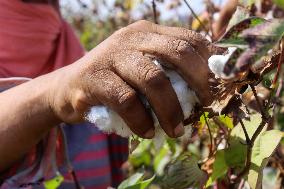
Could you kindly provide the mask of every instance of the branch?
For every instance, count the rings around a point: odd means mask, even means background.
[[[203,115],[209,132],[210,142],[210,149],[209,156],[210,158],[213,154],[213,139],[209,124],[206,116],[204,112]]]
[[[156,8],[156,4],[155,0],[152,0],[152,7],[154,19],[154,21],[157,25],[158,23],[157,12]]]
[[[254,85],[252,84],[250,84],[250,86],[254,95],[255,99],[257,103],[258,109],[260,110],[261,114],[265,116],[266,118],[266,113],[265,113],[262,105],[257,95],[257,93]]]
[[[262,120],[260,124],[254,133],[251,139],[248,138],[248,134],[244,134],[247,135],[245,140],[249,140],[248,146],[247,144],[247,154],[245,166],[241,172],[239,173],[234,181],[235,182],[239,181],[242,177],[246,175],[250,168],[251,162],[252,149],[255,141],[256,139],[270,119],[268,112],[270,105],[271,104],[267,104],[267,105],[264,109],[260,102],[259,98],[257,95],[254,85],[251,85],[252,90],[254,95],[259,109],[261,110]],[[240,122],[242,127],[244,130],[245,133],[246,131],[246,130],[242,121],[242,119]]]
[[[240,123],[244,133],[245,134],[246,142],[247,145],[251,146],[251,141],[248,134],[243,122],[241,118],[240,121]]]
[[[281,45],[280,43],[281,47],[280,45],[281,51],[280,57],[279,59],[276,73],[274,79],[273,78],[272,88],[275,88],[276,86],[276,84],[278,80],[281,70],[282,63],[283,59],[283,50],[284,52],[283,44],[284,40],[282,37],[281,41]]]
[[[284,42],[283,37],[281,40],[281,52],[278,63],[277,71],[273,80],[272,86],[272,90],[269,96],[269,98],[267,104],[263,106],[261,104],[256,92],[254,85],[250,85],[259,109],[261,112],[262,120],[260,124],[255,131],[252,136],[250,141],[250,145],[247,146],[247,154],[246,163],[244,168],[238,175],[234,181],[234,182],[239,181],[242,177],[246,175],[250,168],[251,162],[251,155],[253,146],[256,139],[263,129],[268,122],[270,121],[271,117],[268,112],[271,105],[271,101],[273,93],[274,93],[279,76],[281,71],[281,67],[283,60],[284,46],[283,48]],[[242,127],[244,127],[243,123],[241,122]],[[247,141],[247,136],[246,139]]]
[[[189,4],[187,0],[184,0],[185,3],[187,7],[188,7],[195,19],[197,19],[197,20],[200,24],[202,28],[206,31],[206,34],[207,36],[209,31],[208,30],[203,23],[199,18],[195,12]]]

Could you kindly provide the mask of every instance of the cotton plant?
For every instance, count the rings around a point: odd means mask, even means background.
[[[86,117],[87,120],[92,123],[102,131],[106,133],[114,133],[123,137],[129,137],[135,135],[129,128],[123,120],[117,113],[105,106],[93,106],[90,110]],[[190,89],[187,84],[180,75],[173,70],[168,69],[163,67],[161,63],[157,60],[153,60],[153,64],[157,65],[161,69],[162,69],[169,79],[174,90],[176,94],[182,109],[185,118],[189,118],[193,112],[195,107],[199,102],[194,90]],[[223,70],[225,64],[235,49],[236,48],[229,48],[229,53],[225,53],[224,55],[214,55],[209,58],[208,64],[210,69],[214,73],[216,78],[224,77]],[[160,126],[157,118],[153,110],[150,110],[154,121],[155,131],[155,135],[153,139],[154,143],[157,148],[161,147],[166,137],[165,133]],[[184,137],[191,137],[191,130],[192,130],[190,126],[185,126],[185,132]],[[146,107],[150,107],[150,106],[145,97],[142,97],[142,101]]]
[[[208,129],[208,133],[200,135],[209,137],[203,142],[200,137],[196,140],[198,148],[200,143],[204,145],[202,149],[210,152],[204,155],[200,149],[196,152],[188,147],[193,144],[186,144],[186,149],[179,154],[171,153],[169,143],[163,142],[167,135],[160,127],[153,110],[152,113],[155,124],[155,135],[154,139],[156,146],[162,146],[162,150],[153,152],[152,146],[143,151],[139,157],[147,153],[151,153],[151,159],[145,167],[154,165],[154,174],[158,175],[155,169],[155,160],[161,161],[160,155],[170,156],[171,161],[165,168],[161,185],[166,184],[165,188],[190,188],[199,185],[203,187],[210,187],[219,188],[220,183],[226,187],[237,186],[241,183],[252,188],[260,189],[262,184],[263,172],[269,161],[278,163],[274,160],[269,158],[276,152],[280,153],[278,149],[284,149],[283,133],[275,125],[270,128],[273,117],[279,115],[275,110],[283,108],[282,104],[278,106],[276,99],[280,100],[280,93],[276,96],[282,76],[281,65],[283,61],[284,43],[283,37],[284,31],[284,20],[266,20],[260,17],[252,16],[244,7],[239,7],[230,22],[227,30],[223,37],[215,44],[229,49],[222,55],[212,55],[208,60],[208,66],[213,74],[212,78],[217,81],[215,86],[214,100],[210,107],[215,113],[230,115],[228,116],[230,124],[222,122],[222,116],[216,116],[212,119],[206,119],[207,113],[203,117],[208,128],[203,122],[200,130]],[[104,106],[92,108],[86,117],[90,122],[94,123],[101,130],[108,133],[114,133],[126,137],[134,135],[124,122],[116,113]],[[174,71],[163,68],[162,63],[158,61],[154,61],[168,76],[181,104],[185,119],[193,113],[195,105],[199,102],[193,90],[188,87],[185,81]],[[263,104],[258,101],[257,86],[266,74],[273,70],[277,73],[272,76],[273,83],[268,87],[271,94]],[[259,114],[249,107],[244,107],[242,96],[243,91],[254,93],[253,96],[259,107]],[[191,126],[186,126],[186,137],[191,138]],[[277,171],[284,165],[268,165]],[[141,98],[145,105],[150,107],[145,98]],[[177,144],[175,140],[173,143],[183,148],[182,144]]]

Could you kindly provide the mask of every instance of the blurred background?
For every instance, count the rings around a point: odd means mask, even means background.
[[[137,20],[143,19],[155,22],[153,10],[153,0],[71,0],[60,0],[63,15],[67,21],[73,25],[77,32],[83,45],[88,51],[95,46],[116,30]],[[194,21],[194,17],[190,8],[198,15],[202,13],[214,3],[214,6],[219,7],[226,1],[224,0],[215,0],[211,1],[203,0],[187,0],[188,6],[183,0],[157,0],[154,1],[156,9],[156,21],[163,24],[171,26],[181,26],[198,30],[199,26],[198,21]]]

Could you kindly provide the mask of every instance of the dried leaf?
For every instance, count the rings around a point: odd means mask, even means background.
[[[243,7],[239,6],[237,6],[237,8],[235,12],[230,20],[226,31],[228,31],[230,29],[235,25],[248,18],[249,18],[250,15],[249,10]]]
[[[256,26],[265,22],[266,21],[262,18],[258,17],[252,17],[245,19],[235,25],[231,27],[217,43],[218,46],[226,47],[230,47],[235,46],[235,47],[244,48],[248,47],[248,45],[247,41],[245,41],[244,37],[241,36],[241,33],[246,29]]]

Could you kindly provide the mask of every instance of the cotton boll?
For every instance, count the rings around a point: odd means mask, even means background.
[[[171,83],[176,93],[182,109],[183,111],[184,117],[187,118],[189,117],[196,103],[199,102],[197,97],[194,91],[189,88],[187,84],[180,76],[180,75],[176,73],[177,72],[171,70],[167,70],[166,72],[165,70],[166,75],[170,78]]]
[[[100,130],[106,133],[115,133],[123,137],[128,137],[132,135],[133,133],[125,123],[121,117],[115,112],[111,110],[104,106],[94,106],[94,108],[93,106],[88,114],[87,113],[86,119],[90,122],[95,124],[99,129]]]
[[[86,119],[90,122],[96,124],[97,127],[101,130],[105,132],[110,133],[113,131],[112,125],[112,121],[110,118],[111,114],[110,116],[109,110],[107,107],[103,106],[95,106],[91,108],[90,112],[86,115]]]
[[[123,137],[130,137],[133,133],[125,123],[121,117],[115,112],[103,106],[96,106],[91,108],[90,112],[86,115],[86,119],[90,122],[95,124],[101,131],[108,133],[115,133]],[[163,68],[158,61],[154,60],[153,63],[157,65],[161,69],[163,70],[168,77],[176,93],[185,117],[188,118],[192,112],[195,105],[198,101],[194,91],[189,88],[187,84],[176,72],[172,70],[164,69]],[[166,135],[160,126],[157,118],[153,111],[151,110],[155,128],[155,132],[154,143],[157,148],[161,147],[165,139]],[[146,98],[142,96],[141,99],[145,106],[149,108],[149,104],[146,99]]]
[[[223,72],[225,65],[231,56],[237,48],[235,47],[229,47],[228,49],[228,53],[224,55],[212,55],[208,60],[208,65],[210,69],[215,75],[216,78],[221,78],[225,79],[233,76],[225,76],[223,73]]]

